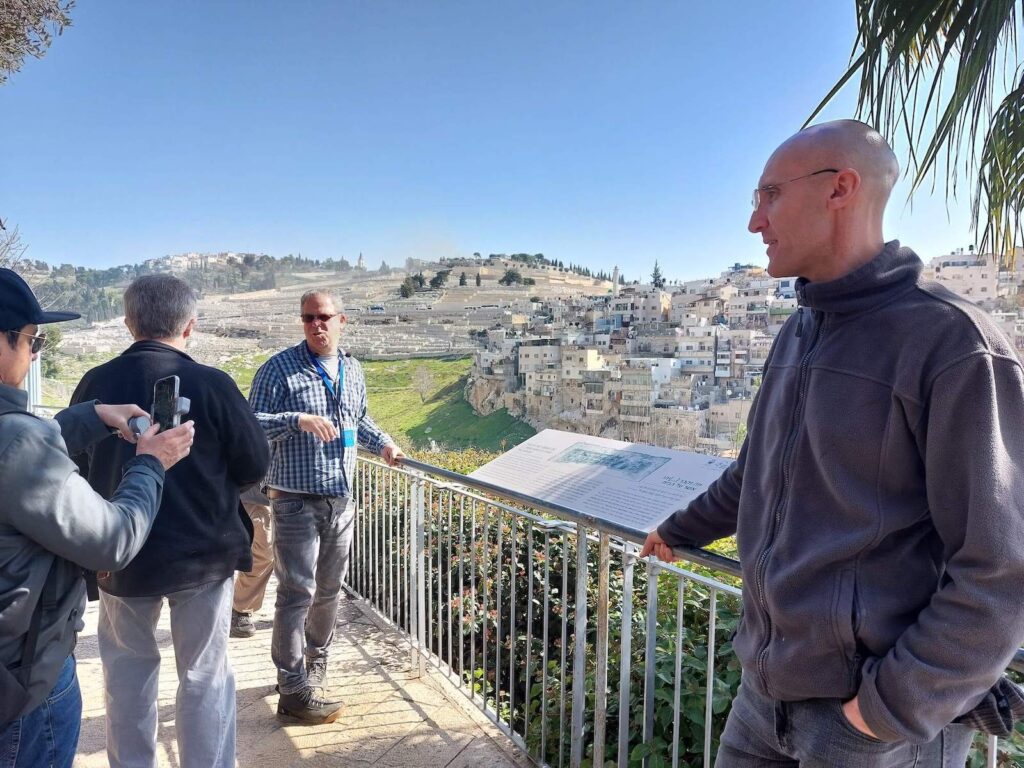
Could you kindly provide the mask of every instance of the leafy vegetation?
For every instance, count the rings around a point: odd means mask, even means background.
[[[1011,267],[1024,234],[1022,217],[1024,178],[1024,133],[1021,129],[1024,112],[1024,69],[1020,64],[1017,46],[1024,3],[1019,0],[985,3],[962,0],[856,0],[857,29],[850,66],[808,120],[815,118],[850,80],[860,74],[858,113],[888,137],[907,137],[913,194],[928,178],[944,180],[948,193],[956,197],[958,177],[967,176],[974,182],[973,215],[975,229],[980,231],[980,250],[992,249]]]

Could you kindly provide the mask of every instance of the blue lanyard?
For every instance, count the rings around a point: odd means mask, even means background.
[[[327,390],[336,401],[340,400],[339,392],[343,391],[344,385],[344,363],[341,355],[339,355],[338,382],[338,391],[336,392],[334,383],[331,379],[329,375],[316,356],[312,354],[307,345],[307,350],[314,365]]]

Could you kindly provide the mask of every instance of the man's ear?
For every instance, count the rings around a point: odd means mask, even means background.
[[[340,318],[340,325],[343,325],[347,323],[347,317],[345,314],[341,314],[339,320]]]
[[[182,332],[182,337],[187,339],[191,336],[195,329],[197,322],[197,318],[191,318]]]
[[[125,326],[129,332],[133,339],[136,338],[135,332],[126,315],[123,321]]]
[[[828,202],[828,207],[832,209],[842,208],[848,206],[858,193],[862,184],[862,178],[857,170],[850,168],[845,168],[835,175],[833,182],[833,190]]]

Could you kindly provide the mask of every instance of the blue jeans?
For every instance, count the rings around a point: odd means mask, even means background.
[[[973,729],[957,724],[949,725],[933,740],[923,745],[903,741],[890,743],[879,741],[856,730],[846,717],[840,699],[816,699],[793,702],[778,702],[765,697],[741,683],[722,735],[715,768],[830,768],[838,765],[844,768],[963,768],[974,734]]]
[[[47,698],[32,711],[7,725],[0,733],[0,768],[38,768],[42,766],[57,768],[70,768],[76,753],[81,723],[82,702],[74,657],[69,655],[55,684]]]
[[[347,574],[354,527],[355,504],[345,497],[304,498],[286,497],[272,500],[275,563],[274,568],[278,583],[272,637],[272,658],[277,669],[280,692],[284,694],[299,692],[308,686],[305,665],[306,659],[326,658],[333,637],[342,582]]]

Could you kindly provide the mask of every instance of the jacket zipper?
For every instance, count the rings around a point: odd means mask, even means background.
[[[808,387],[810,362],[825,331],[825,315],[821,312],[821,317],[815,328],[814,336],[808,349],[801,360],[799,371],[797,400],[794,406],[793,426],[787,438],[782,460],[783,482],[774,511],[772,525],[767,543],[758,560],[755,572],[755,584],[759,603],[764,613],[766,630],[764,641],[757,657],[757,669],[765,691],[771,695],[766,668],[766,661],[772,633],[772,625],[766,597],[765,580],[766,565],[774,546],[774,540],[782,521],[783,513],[787,499],[791,474],[791,459],[797,436],[801,427],[804,402]],[[802,311],[798,319],[798,336],[802,330]]]

